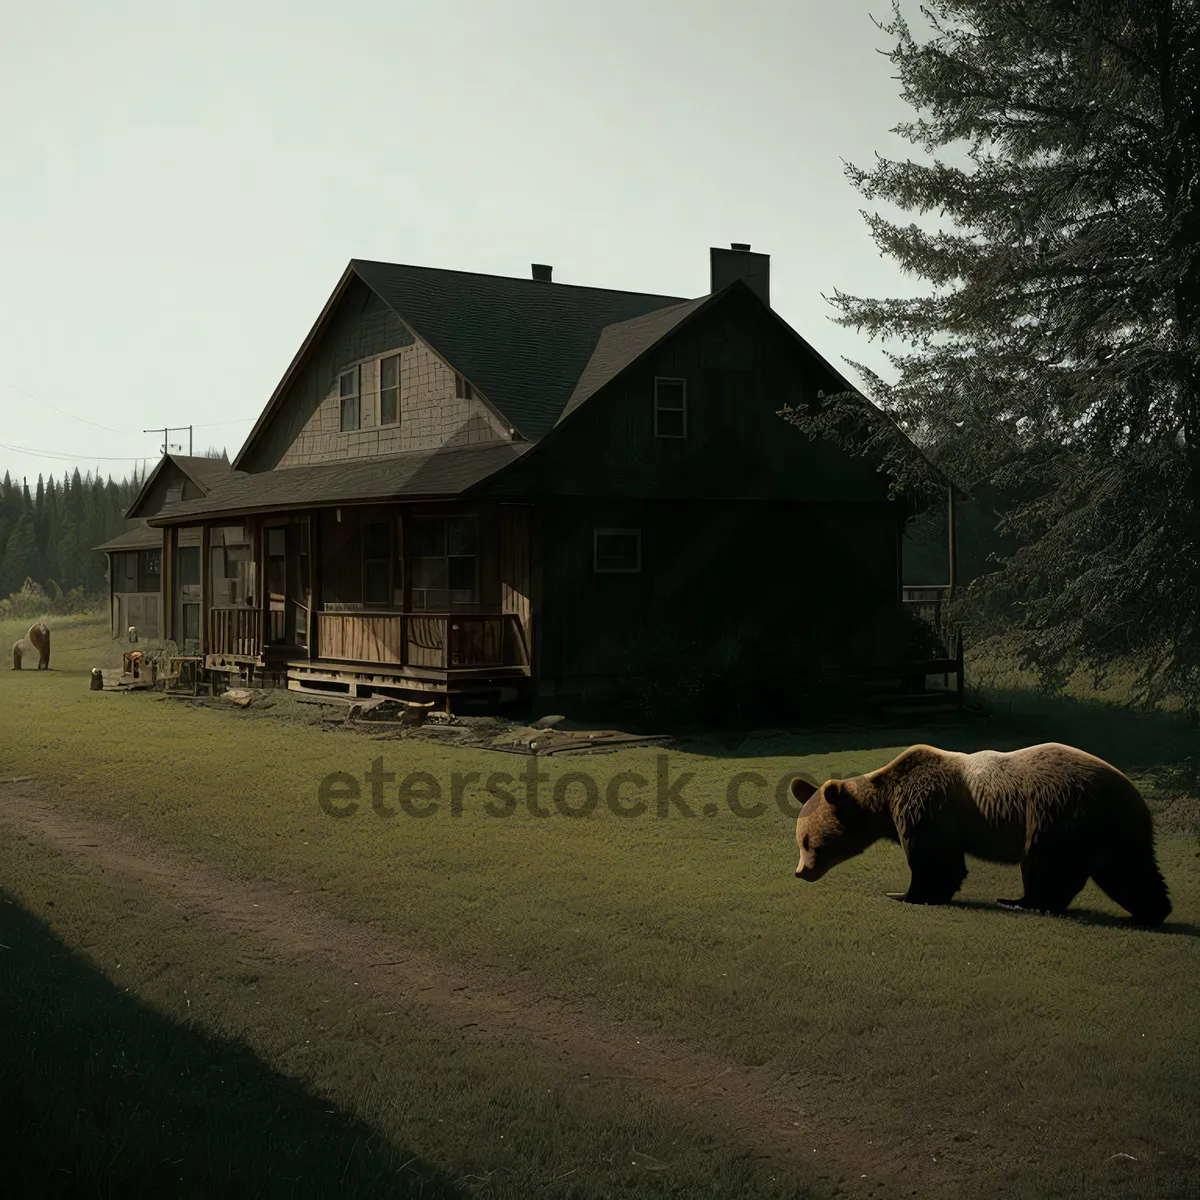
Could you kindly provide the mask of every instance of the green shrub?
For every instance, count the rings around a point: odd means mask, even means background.
[[[105,607],[105,599],[96,593],[86,592],[83,587],[76,587],[64,593],[61,587],[53,580],[49,581],[50,593],[28,577],[19,591],[0,601],[0,620],[33,620],[45,616],[63,616],[97,611]]]

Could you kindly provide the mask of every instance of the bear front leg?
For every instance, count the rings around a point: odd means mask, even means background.
[[[905,847],[911,874],[910,884],[906,893],[887,893],[888,897],[906,903],[939,905],[949,903],[961,887],[967,873],[964,854],[961,849],[948,846],[944,840],[927,835],[913,834]]]

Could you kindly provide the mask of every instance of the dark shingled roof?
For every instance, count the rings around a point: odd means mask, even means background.
[[[495,442],[476,445],[403,452],[384,457],[354,459],[303,467],[280,468],[260,473],[230,472],[202,498],[169,504],[149,519],[155,527],[187,519],[259,510],[279,510],[358,501],[453,496],[462,493],[513,462],[532,447],[530,443]]]
[[[200,487],[206,491],[214,484],[227,477],[231,469],[230,464],[224,460],[205,456],[186,456],[172,453],[169,458]]]
[[[137,520],[133,526],[121,534],[100,545],[92,548],[97,551],[106,551],[129,550],[162,547],[162,534],[160,530],[153,529],[143,520]]]
[[[608,326],[603,329],[594,350],[558,420],[560,421],[628,367],[639,357],[651,349],[669,333],[707,305],[715,297],[705,296]]]
[[[605,327],[685,302],[685,298],[619,291],[526,279],[385,263],[355,259],[350,267],[410,328],[477,388],[511,423],[525,439],[536,440],[555,426],[592,356]]]

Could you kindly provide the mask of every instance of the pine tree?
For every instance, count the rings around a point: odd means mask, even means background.
[[[1080,664],[1102,669],[1130,661],[1138,668],[1136,702],[1152,704],[1170,692],[1200,710],[1200,4],[1186,0],[925,0],[930,35],[919,41],[894,1],[888,33],[904,99],[921,115],[894,130],[922,149],[928,162],[878,160],[870,171],[848,165],[847,176],[865,197],[951,220],[938,232],[866,215],[879,249],[931,287],[925,296],[880,300],[833,293],[839,322],[906,347],[888,352],[896,383],[856,364],[886,417],[854,395],[835,396],[811,411],[784,411],[790,421],[852,447],[882,450],[900,487],[929,486],[894,434],[898,427],[923,446],[936,445],[942,468],[968,489],[982,482],[1023,499],[1008,506],[1000,529],[1018,548],[968,590],[966,601],[980,632],[1007,627],[1046,687],[1055,688]],[[959,164],[937,156],[943,149],[960,153]]]
[[[7,596],[21,589],[26,578],[33,578],[27,566],[34,560],[36,553],[36,538],[32,511],[24,511],[8,538],[0,574],[0,595]]]

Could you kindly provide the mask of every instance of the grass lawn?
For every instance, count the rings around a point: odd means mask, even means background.
[[[0,1047],[0,1120],[30,1130],[21,1164],[59,1194],[215,1195],[225,1177],[238,1195],[828,1195],[1010,1196],[1189,1195],[1200,1189],[1200,891],[1195,792],[1162,804],[1158,854],[1176,909],[1165,931],[1136,931],[1092,884],[1064,920],[1004,912],[991,903],[1018,883],[1015,869],[973,863],[959,904],[930,910],[895,904],[882,895],[908,882],[902,852],[884,844],[811,886],[795,880],[794,822],[774,804],[777,784],[798,772],[816,780],[873,769],[916,740],[965,750],[1061,739],[1099,754],[1141,779],[1186,770],[1200,736],[1169,714],[1138,718],[1080,696],[1050,703],[1017,692],[1006,719],[934,728],[843,727],[589,756],[537,759],[539,811],[532,813],[521,779],[490,781],[515,797],[510,810],[484,787],[497,771],[516,778],[534,760],[324,727],[286,695],[266,712],[206,709],[150,693],[90,693],[89,668],[115,662],[103,619],[54,618],[52,672],[0,672],[0,776],[34,776],[30,784],[0,784],[0,807],[24,786],[91,821],[112,823],[224,878],[308,896],[334,919],[417,948],[498,992],[511,985],[531,1005],[528,1036],[468,1036],[428,1006],[357,995],[335,964],[259,953],[252,927],[240,943],[207,919],[183,919],[144,882],[81,868],[62,846],[32,835],[0,844],[0,1000],[5,1028],[23,1031]],[[714,1064],[793,1119],[752,1139],[713,1083],[703,1104],[637,1065],[641,1037],[687,1062]],[[620,1080],[582,1080],[561,1037],[550,1054],[536,1036],[561,1013],[580,1013],[611,1042]],[[605,800],[615,787],[620,803],[646,802],[642,816],[617,816]],[[987,699],[1003,709],[1006,680],[992,677]],[[731,811],[730,784],[760,813]],[[0,645],[24,633],[26,623],[0,627]],[[367,773],[383,771],[377,812]]]

